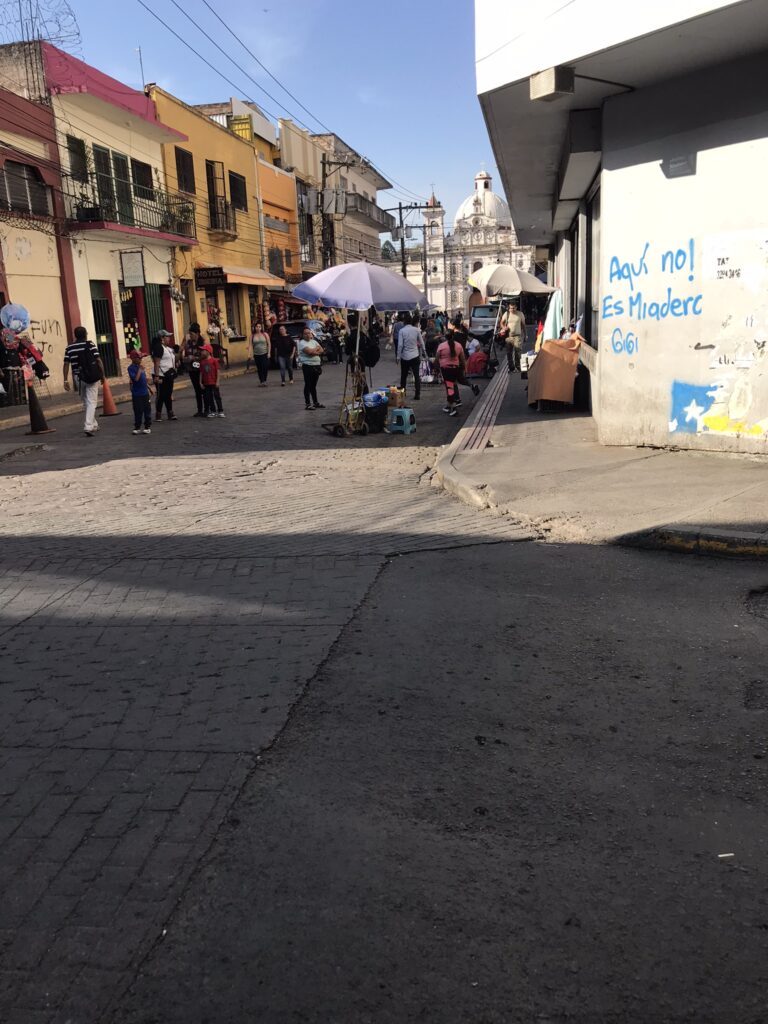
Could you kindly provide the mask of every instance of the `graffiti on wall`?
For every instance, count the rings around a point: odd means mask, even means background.
[[[673,380],[671,387],[671,407],[669,429],[671,433],[713,434],[768,438],[768,230],[736,232],[708,237],[703,240],[703,274],[708,304],[712,309],[715,326],[693,346],[691,373],[688,380]]]

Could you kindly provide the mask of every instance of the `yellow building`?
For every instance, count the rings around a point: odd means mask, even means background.
[[[302,280],[300,257],[299,230],[297,207],[297,183],[294,175],[259,158],[258,163],[259,188],[263,206],[263,221],[266,256],[266,265],[271,273],[291,283],[297,283]]]
[[[262,216],[256,153],[252,143],[153,84],[147,88],[161,121],[187,136],[188,142],[163,146],[165,174],[170,186],[194,202],[198,245],[193,248],[178,247],[174,272],[184,298],[180,305],[180,331],[186,331],[190,322],[197,321],[213,340],[224,345],[232,362],[243,362],[247,356],[247,339],[251,323],[260,315],[259,305],[267,300],[267,289],[285,289],[285,279],[266,270],[266,239],[262,229]]]

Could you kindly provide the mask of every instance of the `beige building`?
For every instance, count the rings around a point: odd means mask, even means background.
[[[319,134],[310,136],[321,149],[321,185],[325,186],[323,201],[327,220],[323,245],[324,263],[330,265],[364,259],[374,263],[382,263],[380,234],[392,232],[396,223],[394,217],[377,205],[377,191],[391,188],[391,183],[360,155],[335,134]]]

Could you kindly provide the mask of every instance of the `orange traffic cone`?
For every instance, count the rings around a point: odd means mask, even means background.
[[[30,431],[26,432],[29,435],[33,435],[52,432],[56,431],[52,428],[48,427],[38,398],[35,391],[34,387],[27,386],[27,397],[29,409],[30,421]]]
[[[110,387],[106,378],[102,382],[102,416],[110,416],[119,415],[120,412],[117,408],[112,395]]]

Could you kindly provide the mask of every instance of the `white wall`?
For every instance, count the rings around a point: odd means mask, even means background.
[[[599,346],[599,432],[603,443],[641,443],[760,452],[768,451],[768,200],[765,184],[768,165],[768,92],[763,59],[730,66],[609,101],[604,116],[604,167],[601,186],[602,209],[601,306]],[[695,155],[695,174],[668,179],[661,161]]]
[[[0,221],[0,243],[11,301],[25,306],[30,313],[31,325],[27,335],[40,350],[52,374],[51,385],[61,384],[64,349],[67,343],[66,330],[62,300],[59,262],[55,238],[50,234],[34,229],[31,222],[28,228],[15,227]]]

